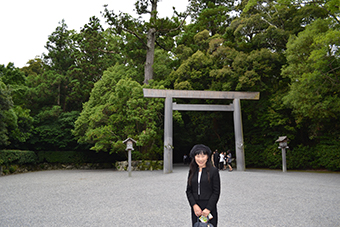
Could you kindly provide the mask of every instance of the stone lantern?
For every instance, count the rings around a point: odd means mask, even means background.
[[[286,148],[290,148],[288,146],[288,140],[287,136],[281,136],[275,141],[279,143],[279,147],[277,148],[282,149],[282,166],[283,172],[286,172],[287,171],[286,162]]]
[[[133,143],[136,143],[136,141],[129,137],[130,138],[128,138],[122,142],[125,144],[126,144],[126,149],[128,152],[128,167],[129,177],[131,177],[131,151],[134,150],[133,145]]]

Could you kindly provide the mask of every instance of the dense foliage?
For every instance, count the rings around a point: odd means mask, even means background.
[[[118,157],[104,152],[96,153],[92,151],[38,151],[38,152],[23,150],[2,150],[0,153],[0,163],[6,166],[17,165],[28,165],[33,164],[52,163],[73,164],[92,163],[90,162],[97,163],[113,163]]]
[[[0,154],[0,160],[2,160],[2,163],[0,163],[6,165],[15,164],[34,164],[38,162],[38,158],[36,154],[32,151],[18,150],[5,150],[7,151],[2,151]]]
[[[190,0],[187,11],[180,13],[175,10],[172,18],[163,18],[157,12],[157,0],[136,0],[136,10],[139,15],[150,14],[149,22],[121,12],[115,13],[109,5],[104,8],[103,15],[110,28],[104,30],[99,19],[92,16],[80,31],[69,30],[64,20],[49,37],[46,44],[47,53],[40,58],[32,59],[21,70],[12,63],[0,66],[0,149],[28,149],[34,151],[94,151],[125,155],[123,142],[128,136],[138,141],[133,157],[137,159],[161,159],[163,150],[163,116],[164,100],[143,98],[142,88],[193,90],[239,91],[260,91],[260,101],[242,101],[243,126],[247,167],[281,168],[281,152],[275,143],[278,136],[286,135],[290,139],[286,165],[291,169],[327,168],[333,170],[340,170],[340,96],[340,12],[338,0],[296,0],[261,1],[249,0],[236,2],[228,0]],[[233,113],[209,112],[174,112],[174,161],[180,161],[183,155],[196,143],[202,143],[219,150],[234,149]],[[177,103],[229,104],[232,100],[178,100]]]

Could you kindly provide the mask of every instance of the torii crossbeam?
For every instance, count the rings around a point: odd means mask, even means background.
[[[186,90],[173,90],[151,89],[147,89],[143,88],[144,97],[157,98],[165,98],[164,125],[164,156],[163,173],[171,173],[173,169],[173,110],[186,111],[233,111],[234,113],[235,148],[236,152],[237,171],[245,171],[245,159],[244,154],[242,122],[240,101],[241,99],[252,100],[259,100],[260,92],[244,92],[230,91],[226,92],[222,91],[208,91]],[[227,105],[205,105],[177,104],[172,102],[172,98],[207,99],[233,99],[233,104]]]

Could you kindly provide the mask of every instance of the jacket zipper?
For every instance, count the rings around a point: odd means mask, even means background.
[[[198,199],[200,199],[200,182],[202,178],[202,173],[197,175],[199,176],[197,177],[201,177],[200,178],[198,182]]]
[[[200,196],[200,183],[198,183],[198,196]]]

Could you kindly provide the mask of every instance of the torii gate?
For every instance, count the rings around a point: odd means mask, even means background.
[[[240,99],[253,100],[259,100],[260,92],[240,92],[208,91],[186,90],[173,90],[151,89],[143,89],[143,90],[144,97],[157,98],[165,98],[164,125],[164,156],[163,173],[171,173],[173,170],[173,110],[186,111],[233,111],[234,119],[235,143],[237,171],[245,171],[245,162],[242,123]],[[229,105],[209,105],[201,104],[203,105],[191,104],[179,104],[173,103],[173,98],[207,99],[233,99],[233,103]]]

